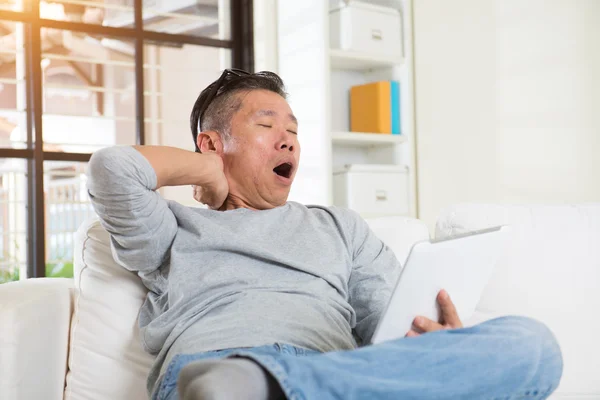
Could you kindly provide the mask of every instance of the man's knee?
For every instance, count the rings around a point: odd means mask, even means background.
[[[556,388],[562,375],[563,366],[563,362],[561,350],[556,338],[550,329],[544,324],[532,318],[516,316],[508,316],[499,318],[485,322],[480,326],[484,329],[489,329],[491,333],[502,335],[502,340],[507,340],[512,342],[511,351],[508,357],[528,364],[534,374],[547,380]]]

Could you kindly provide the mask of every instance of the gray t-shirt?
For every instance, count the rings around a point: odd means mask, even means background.
[[[156,174],[147,159],[132,147],[113,147],[98,151],[91,158],[88,168],[88,190],[92,203],[104,226],[110,234],[114,259],[125,268],[138,273],[149,292],[138,317],[144,349],[157,357],[148,379],[148,392],[152,392],[157,380],[174,355],[229,348],[250,347],[279,342],[324,352],[357,347],[353,331],[362,342],[368,343],[390,296],[401,267],[391,250],[372,233],[365,221],[352,211],[334,207],[306,206],[292,202],[270,210],[256,211],[241,209],[223,212],[185,206],[162,198],[155,190],[157,182]]]

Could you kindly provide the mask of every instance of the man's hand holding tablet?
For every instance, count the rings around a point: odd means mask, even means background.
[[[474,312],[482,293],[507,242],[509,227],[496,227],[441,240],[435,240],[416,243],[411,250],[386,309],[383,313],[371,339],[372,344],[404,337],[418,336],[419,334],[446,329],[463,328],[463,320],[468,320]],[[452,300],[448,294],[452,292]]]
[[[441,290],[437,296],[437,302],[440,308],[441,313],[439,322],[436,322],[424,316],[417,316],[413,321],[412,327],[405,336],[407,337],[414,337],[424,333],[432,332],[440,330],[455,329],[462,328],[463,325],[458,315],[456,308],[449,295],[445,290]]]

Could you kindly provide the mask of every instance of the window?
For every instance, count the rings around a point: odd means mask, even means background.
[[[44,1],[0,0],[0,283],[31,277],[71,277],[73,273],[73,249],[74,233],[83,221],[95,215],[87,195],[85,170],[87,161],[95,150],[111,145],[160,144],[193,148],[188,123],[189,112],[199,91],[218,76],[221,69],[232,67],[253,70],[252,0],[50,0]],[[186,132],[185,136],[172,136],[173,131]]]

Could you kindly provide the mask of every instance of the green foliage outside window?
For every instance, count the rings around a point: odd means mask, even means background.
[[[45,266],[46,277],[58,278],[56,277],[73,278],[73,262],[60,262],[58,263],[47,263]],[[0,284],[14,281],[18,281],[20,277],[19,269],[16,268],[11,270],[0,270]]]

